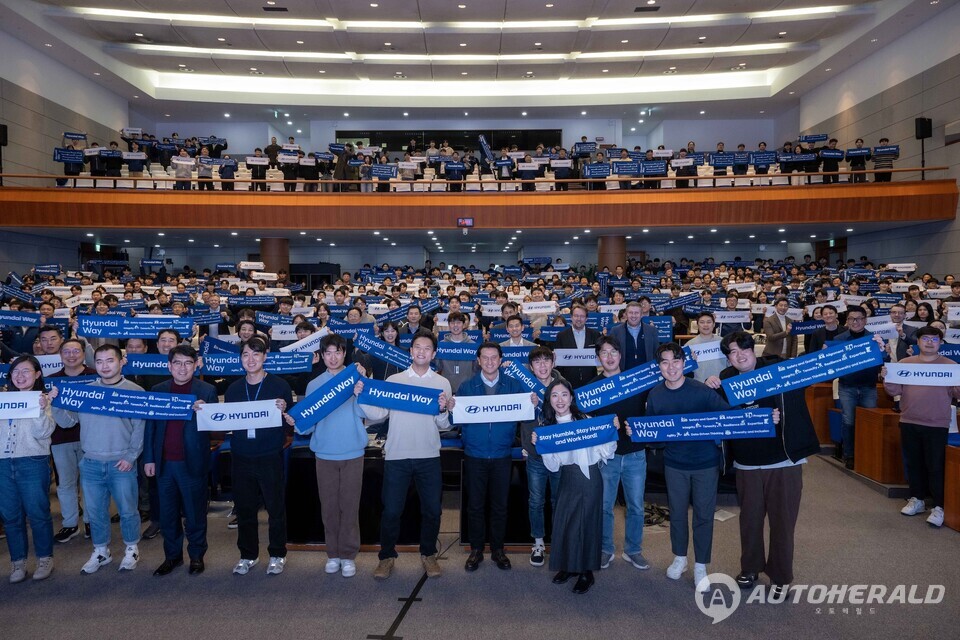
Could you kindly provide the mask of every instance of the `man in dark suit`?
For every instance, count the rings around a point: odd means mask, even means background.
[[[207,300],[208,308],[201,313],[218,313],[220,316],[220,320],[217,324],[201,325],[198,328],[198,334],[200,338],[211,335],[215,338],[219,338],[230,333],[230,327],[234,325],[236,321],[227,308],[221,308],[221,299],[219,295],[214,293],[209,296]]]
[[[186,533],[191,575],[204,572],[203,558],[207,548],[206,533],[207,489],[210,448],[209,433],[198,431],[195,413],[189,420],[147,421],[144,439],[144,471],[147,476],[157,476],[160,501],[160,521],[164,544],[165,559],[153,575],[166,576],[183,563],[182,553],[184,533]],[[198,354],[192,346],[178,345],[168,352],[168,365],[172,378],[154,386],[151,391],[195,395],[198,399],[194,406],[195,412],[200,404],[219,402],[214,386],[193,377],[198,363]],[[181,524],[181,512],[185,520],[185,528]]]
[[[628,303],[625,312],[626,321],[612,327],[609,332],[610,336],[615,338],[622,349],[622,358],[621,369],[625,371],[654,359],[656,350],[660,343],[657,330],[654,325],[642,321],[644,316],[648,314],[642,301],[633,301]],[[641,299],[646,301],[649,307],[649,300],[645,296]]]
[[[587,315],[586,307],[578,303],[571,308],[571,326],[558,333],[555,345],[555,349],[579,349],[594,350],[597,341],[601,336],[600,332],[585,326]],[[557,367],[558,372],[571,383],[574,389],[585,385],[596,377],[598,368],[594,365],[588,366],[569,366]]]

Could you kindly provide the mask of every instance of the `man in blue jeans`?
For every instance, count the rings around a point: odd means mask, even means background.
[[[125,545],[125,555],[118,570],[133,570],[139,561],[140,517],[137,507],[138,496],[137,461],[143,447],[145,420],[88,413],[81,414],[71,411],[54,408],[53,417],[62,428],[76,427],[82,417],[83,425],[80,442],[84,455],[80,463],[81,484],[89,516],[94,550],[89,560],[81,569],[82,573],[91,574],[112,561],[110,549],[110,522],[109,505],[112,496],[119,510],[122,537]],[[144,391],[141,387],[123,377],[122,368],[125,362],[119,347],[107,344],[97,348],[94,355],[96,372],[101,377],[89,386]]]
[[[544,509],[547,485],[549,481],[551,506],[555,510],[559,493],[560,472],[550,472],[543,463],[542,458],[531,441],[531,435],[540,422],[540,407],[538,403],[534,420],[521,423],[521,442],[525,459],[528,484],[528,515],[534,544],[531,550],[530,564],[537,567],[543,566],[545,557],[545,516]],[[563,378],[555,368],[555,355],[549,347],[538,346],[532,349],[528,357],[529,367],[539,383],[546,387],[555,380]]]
[[[626,503],[624,548],[621,558],[638,569],[645,570],[650,568],[649,563],[642,554],[642,542],[644,526],[644,496],[646,473],[646,444],[633,442],[622,428],[619,433],[615,457],[600,468],[604,486],[603,497],[603,512],[601,568],[607,569],[615,557],[614,528],[614,507],[618,494],[618,488],[622,484]],[[605,336],[597,342],[595,349],[601,364],[601,372],[589,385],[621,374],[621,345],[615,337]],[[641,393],[603,406],[592,411],[592,415],[616,415],[624,425],[629,417],[639,417],[645,414],[646,394]]]
[[[854,469],[855,435],[855,419],[857,407],[876,408],[878,399],[877,382],[881,367],[878,365],[839,377],[838,394],[842,411],[842,449],[844,462],[847,469]],[[865,329],[866,323],[866,313],[861,307],[853,306],[848,309],[846,321],[847,330],[837,335],[835,341],[846,341],[859,339],[873,334]]]

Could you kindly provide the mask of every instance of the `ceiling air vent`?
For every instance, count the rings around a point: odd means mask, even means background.
[[[284,7],[270,6],[265,6],[261,8],[266,12],[288,12],[288,9]]]
[[[655,12],[660,10],[660,6],[652,6],[646,5],[648,6],[641,6],[635,7],[634,12],[640,13],[647,12]]]

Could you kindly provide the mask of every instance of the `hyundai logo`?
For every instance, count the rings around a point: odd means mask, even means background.
[[[219,422],[224,420],[228,417],[225,413],[219,412],[215,413],[211,416],[211,420]]]
[[[473,405],[475,406],[469,406],[466,408],[466,412],[470,414],[474,414],[479,412],[481,407]]]

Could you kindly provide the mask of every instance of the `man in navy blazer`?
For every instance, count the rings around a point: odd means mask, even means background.
[[[512,452],[518,433],[518,421],[460,424],[464,450],[464,485],[468,493],[466,506],[468,530],[471,551],[465,565],[467,572],[475,571],[482,561],[487,529],[486,512],[488,502],[490,515],[490,543],[491,559],[502,570],[510,570],[511,564],[504,552],[508,498],[512,465]],[[463,382],[448,407],[452,409],[457,398],[528,393],[527,389],[518,381],[502,373],[500,369],[503,354],[501,346],[497,342],[488,341],[481,344],[476,351],[481,371]],[[536,405],[536,394],[531,394]]]
[[[165,559],[153,575],[166,576],[183,563],[183,539],[186,532],[191,575],[202,573],[204,569],[203,557],[207,549],[207,500],[210,447],[209,433],[197,429],[196,413],[188,420],[151,420],[147,422],[144,439],[144,475],[157,477],[160,502],[160,526],[164,541]],[[199,355],[190,345],[178,345],[168,352],[168,365],[172,378],[153,386],[152,391],[197,396],[194,411],[203,403],[217,403],[218,399],[215,387],[194,377]],[[181,523],[181,512],[185,520],[185,528]]]
[[[600,332],[585,326],[587,315],[587,308],[579,303],[574,303],[571,309],[571,326],[559,332],[554,345],[554,349],[579,349],[594,350],[596,343],[602,336]],[[574,389],[584,386],[597,376],[597,365],[583,366],[558,366],[557,371],[570,382]]]
[[[643,306],[649,306],[649,300],[644,297],[639,301],[633,301],[627,304],[625,316],[626,321],[611,328],[607,334],[617,339],[622,348],[622,362],[621,369],[626,371],[646,362],[654,360],[656,351],[660,343],[657,330],[655,326],[642,320],[649,313]]]

